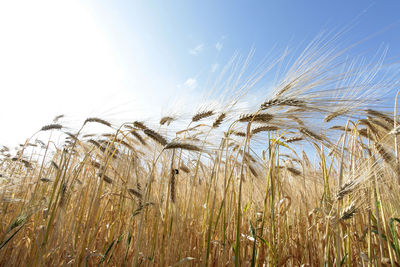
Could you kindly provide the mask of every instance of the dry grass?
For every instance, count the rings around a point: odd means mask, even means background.
[[[368,70],[352,71],[336,63],[333,53],[316,49],[304,54],[279,82],[273,95],[254,109],[238,113],[231,107],[223,111],[205,110],[192,115],[183,129],[169,128],[176,117],[164,116],[160,121],[158,131],[139,121],[126,123],[118,127],[101,118],[87,118],[77,132],[64,132],[65,127],[55,122],[45,126],[34,137],[49,133],[66,137],[64,141],[55,142],[51,137],[45,142],[39,140],[34,144],[27,140],[12,157],[7,147],[1,148],[0,175],[0,265],[57,266],[61,265],[164,266],[189,265],[236,266],[355,266],[400,265],[399,228],[400,196],[398,159],[395,140],[398,130],[392,115],[366,106],[364,88],[372,83],[372,79],[358,79],[366,84],[357,84],[358,96],[347,100],[348,91],[325,89],[335,83],[346,84],[346,78],[358,75],[365,77]],[[113,133],[82,134],[90,122],[102,124]],[[335,120],[334,127],[328,122]]]

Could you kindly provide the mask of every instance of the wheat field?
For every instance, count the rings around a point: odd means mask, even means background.
[[[275,83],[272,93],[255,106],[241,108],[242,93],[256,84],[264,70],[245,80],[237,79],[240,73],[226,77],[225,85],[239,94],[226,94],[217,105],[204,105],[193,114],[178,114],[161,117],[159,122],[136,120],[119,123],[96,117],[86,118],[78,129],[66,126],[67,117],[58,116],[21,144],[15,153],[5,146],[1,149],[0,172],[0,266],[294,266],[398,266],[400,262],[399,232],[400,214],[400,174],[398,137],[400,130],[396,112],[397,98],[388,103],[376,102],[387,92],[398,92],[396,76],[385,75],[385,65],[382,60],[372,63],[347,59],[344,51],[325,50],[322,41],[310,45],[284,72]],[[101,130],[90,131],[94,124]],[[280,64],[279,59],[270,65]]]

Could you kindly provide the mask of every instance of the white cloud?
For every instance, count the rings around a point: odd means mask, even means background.
[[[218,69],[219,65],[218,63],[214,63],[211,67],[211,72],[213,72],[213,73]]]
[[[204,44],[202,43],[200,44],[199,44],[193,48],[189,50],[189,53],[193,55],[197,55],[203,51],[204,49]]]
[[[221,51],[223,47],[223,44],[221,42],[217,42],[215,46],[218,51]]]
[[[198,84],[196,79],[194,78],[190,78],[186,80],[184,84],[184,86],[190,89],[194,89],[196,88]]]

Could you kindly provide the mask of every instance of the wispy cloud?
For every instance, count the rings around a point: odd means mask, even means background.
[[[223,47],[223,44],[221,42],[217,42],[215,46],[215,48],[219,51],[221,51]]]
[[[204,49],[204,44],[202,43],[200,44],[199,44],[193,48],[189,50],[189,53],[193,55],[197,55],[203,51]]]
[[[213,72],[213,73],[218,69],[219,65],[218,63],[213,63],[215,64],[212,64],[211,68],[211,72]]]
[[[190,89],[194,89],[196,88],[198,84],[196,79],[194,78],[190,78],[186,80],[184,84],[184,86]]]

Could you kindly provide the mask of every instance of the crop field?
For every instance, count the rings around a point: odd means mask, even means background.
[[[135,120],[119,123],[99,117],[84,118],[78,127],[68,127],[68,116],[58,116],[31,136],[14,151],[4,145],[0,151],[0,266],[293,266],[398,266],[400,262],[400,207],[399,122],[396,112],[397,98],[385,103],[379,100],[389,93],[395,96],[399,88],[395,76],[386,75],[381,58],[372,63],[344,56],[345,52],[324,49],[323,42],[314,42],[289,66],[282,67],[271,93],[254,105],[241,105],[246,89],[255,85],[263,71],[244,79],[240,68],[233,64],[227,70],[223,86],[231,90],[213,104],[205,104],[193,114],[171,114],[156,120]],[[279,59],[270,64],[276,66],[282,63]]]

